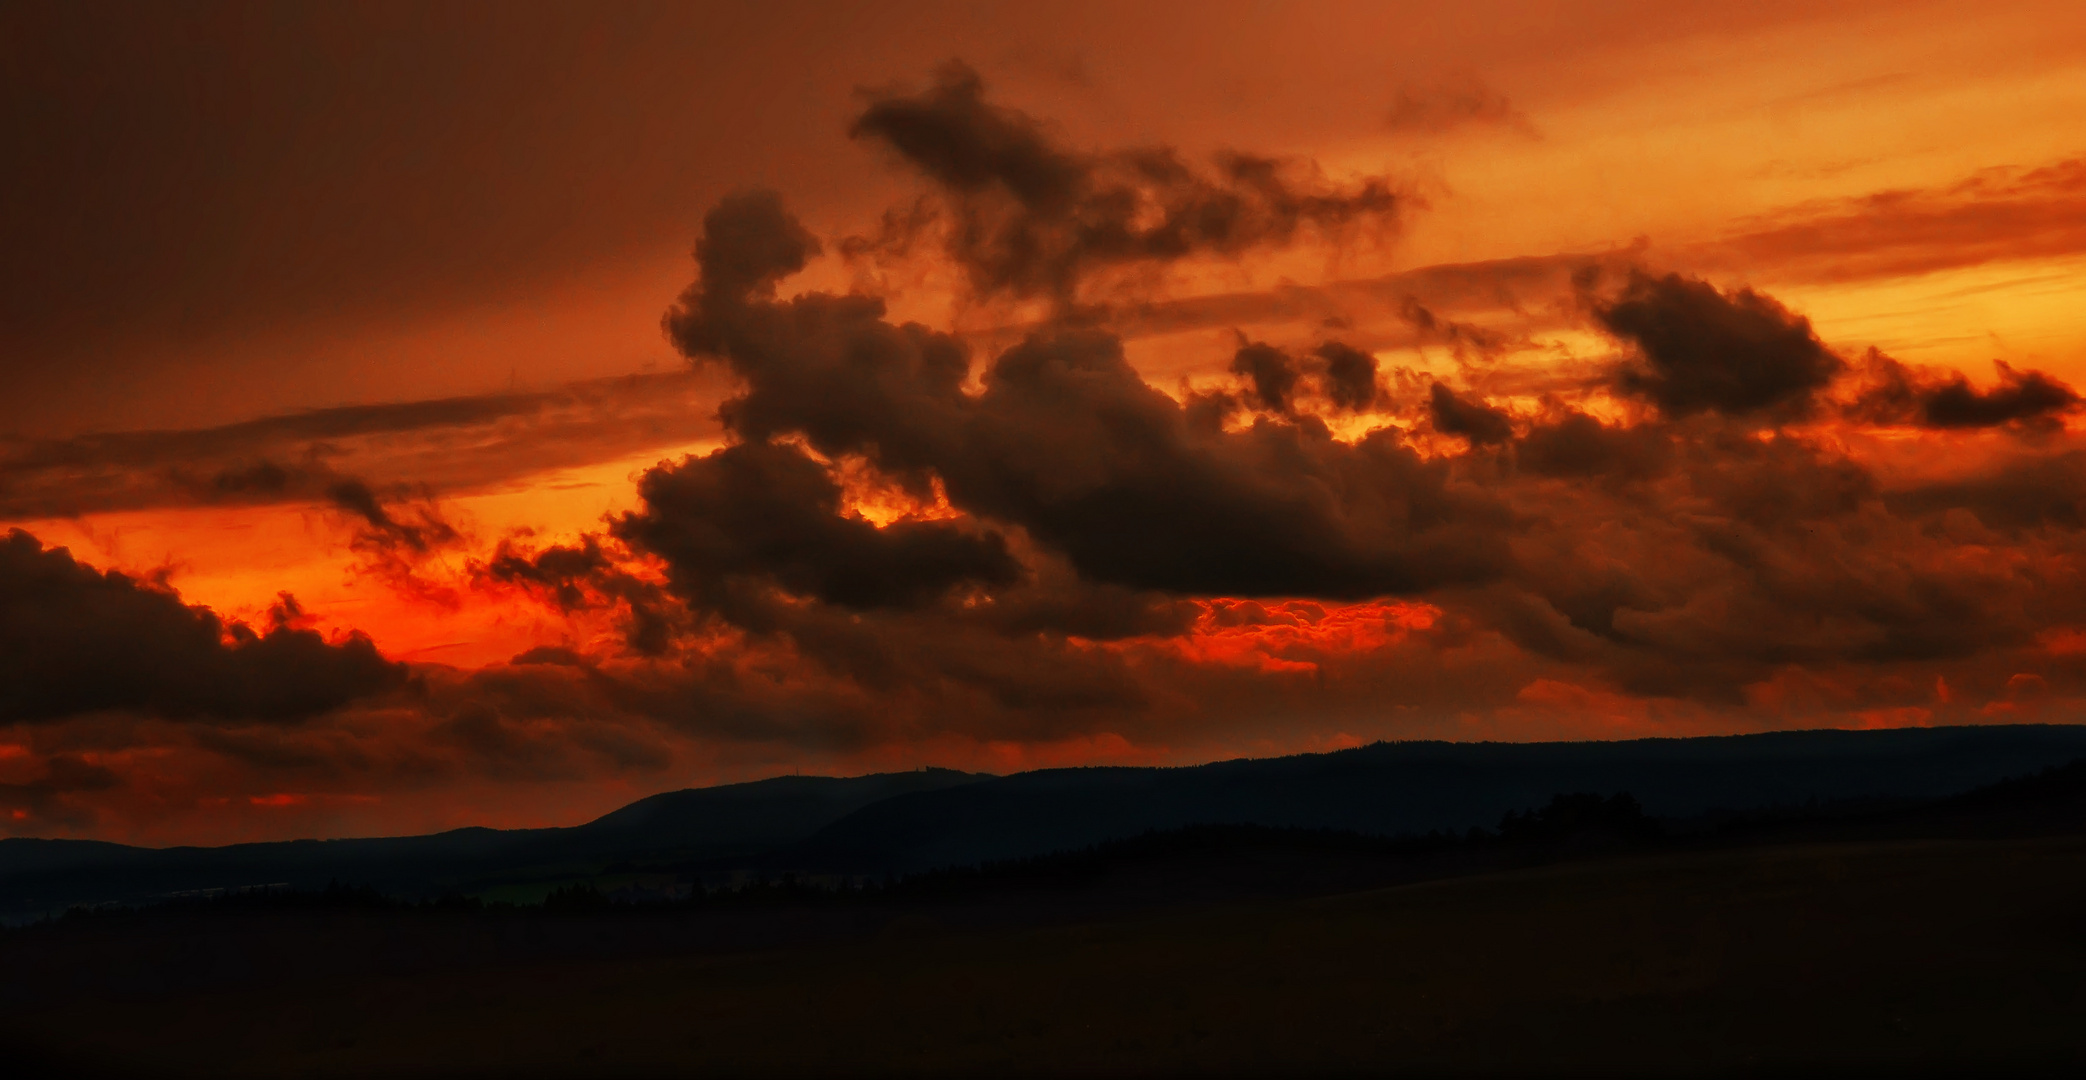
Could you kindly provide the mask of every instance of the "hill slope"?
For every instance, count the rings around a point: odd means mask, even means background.
[[[1336,829],[1386,835],[1492,827],[1507,812],[1537,806],[1559,792],[1631,793],[1652,816],[1670,819],[1816,802],[1933,799],[2086,757],[2086,726],[2009,726],[1865,731],[1811,731],[1703,738],[1532,744],[1417,742],[1379,744],[1336,753],[1226,762],[1188,768],[1089,768],[1036,771],[963,787],[901,796],[866,806],[771,861],[773,866],[891,873],[1032,856],[1195,823]]]
[[[2024,725],[1910,730],[1784,732],[1730,737],[1532,744],[1418,742],[1384,743],[1341,752],[1171,768],[1087,768],[1046,770],[999,778],[937,770],[847,778],[790,777],[657,795],[573,828],[529,830],[462,829],[428,836],[153,849],[80,841],[0,840],[0,919],[18,921],[84,903],[137,902],[183,892],[268,885],[319,888],[334,880],[406,896],[493,892],[503,887],[582,879],[640,860],[657,876],[810,873],[887,875],[1045,854],[1193,824],[1240,824],[1390,835],[1491,827],[1508,811],[1537,807],[1559,792],[1631,793],[1651,815],[1668,819],[1823,802],[1932,799],[2086,757],[2086,725]]]
[[[513,875],[590,868],[636,858],[716,859],[758,853],[801,840],[856,809],[894,796],[975,782],[985,777],[949,770],[929,770],[848,778],[790,777],[657,794],[577,827],[524,830],[467,828],[423,836],[241,844],[215,848],[184,847],[153,849],[90,841],[0,839],[0,920],[22,920],[82,903],[137,902],[183,892],[280,884],[309,890],[337,881],[415,897],[470,890]]]

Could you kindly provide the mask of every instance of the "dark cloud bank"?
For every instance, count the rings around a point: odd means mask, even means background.
[[[285,595],[265,631],[224,621],[207,609],[183,605],[174,594],[118,572],[103,572],[76,562],[64,548],[45,549],[34,537],[15,529],[0,544],[0,722],[45,721],[101,710],[127,710],[174,718],[284,721],[305,719],[405,682],[405,669],[384,659],[365,636],[329,643],[319,633],[293,625],[301,612]]]
[[[1606,392],[1643,406],[1638,420],[1603,420],[1558,400],[1525,414],[1436,382],[1412,407],[1465,453],[1425,452],[1397,425],[1343,442],[1321,418],[1382,403],[1374,358],[1337,340],[1300,354],[1243,339],[1231,363],[1237,389],[1172,398],[1146,383],[1078,304],[981,365],[963,339],[917,324],[894,324],[873,296],[814,293],[778,300],[776,288],[821,249],[772,192],[745,192],[716,206],[696,247],[701,276],[665,319],[669,338],[698,364],[724,364],[743,386],[721,414],[737,446],[663,467],[644,478],[645,507],[613,524],[611,539],[666,566],[668,589],[698,615],[782,640],[849,678],[981,685],[1012,708],[1039,702],[1018,674],[1079,639],[1109,640],[1182,628],[1180,602],[1194,598],[1435,599],[1530,653],[1634,692],[1730,703],[1797,667],[1873,682],[1905,666],[2027,647],[2039,630],[2086,616],[2075,575],[2048,576],[2078,558],[2077,528],[2045,485],[2070,474],[2059,464],[1897,490],[1805,426],[1842,420],[1953,431],[2045,421],[2077,405],[2072,391],[2041,373],[2009,373],[1989,392],[1881,360],[1857,371],[1818,339],[1807,321],[1762,293],[1632,270],[1617,284],[1581,281],[1589,317],[1623,348]],[[958,224],[941,237],[977,290],[1070,299],[1094,269],[1289,242],[1303,222],[1347,222],[1381,210],[1379,182],[1298,204],[1342,209],[1264,216],[1304,196],[1238,191],[1239,173],[1202,177],[1170,157],[1080,154],[1056,147],[1036,121],[987,103],[974,75],[952,70],[926,92],[875,99],[854,128],[923,173]],[[857,462],[920,499],[942,498],[954,516],[876,526],[845,511],[830,463]],[[1979,565],[1962,553],[1998,536],[2022,557]],[[1932,695],[1910,683],[1884,696],[1909,703]],[[1185,229],[1177,215],[1223,227]],[[1174,209],[1131,215],[1141,201]]]

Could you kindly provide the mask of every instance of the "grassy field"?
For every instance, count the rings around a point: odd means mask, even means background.
[[[145,983],[9,1011],[7,1041],[84,1071],[209,1076],[665,1076],[758,1073],[1253,1073],[1282,1072],[1666,1074],[1773,1073],[1798,1065],[1868,1073],[2070,1071],[2086,1064],[2086,838],[1875,842],[1688,852],[1578,862],[1337,896],[1165,910],[1094,924],[954,930],[930,907],[898,914],[866,937],[815,947],[445,964],[409,973],[346,975],[320,970],[169,993]],[[414,933],[441,934],[441,922],[423,920]]]

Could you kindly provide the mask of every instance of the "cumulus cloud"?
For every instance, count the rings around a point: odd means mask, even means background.
[[[1959,663],[1958,675],[1995,692],[2013,670],[2052,670],[2054,661],[2033,645],[2039,627],[2074,623],[2086,614],[2086,595],[2073,568],[2083,552],[2078,535],[2063,524],[2062,479],[2045,464],[1978,471],[1960,481],[1894,490],[1865,465],[1828,446],[1791,432],[1764,438],[1741,424],[1667,430],[1662,467],[1630,481],[1520,489],[1514,506],[1544,522],[1516,547],[1523,575],[1477,607],[1530,650],[1572,662],[1629,692],[1739,703],[1773,699],[1784,680],[1817,678],[1876,689],[1835,691],[1848,703],[1893,684],[1901,696],[1922,665]],[[2004,539],[1955,508],[1968,506],[2015,529]],[[1590,436],[1600,425],[1575,421]]]
[[[1630,692],[1732,703],[1795,666],[1880,668],[2022,647],[2035,622],[2019,605],[2038,605],[2054,619],[2071,594],[2031,595],[2035,578],[2018,567],[1966,570],[1936,515],[1994,501],[2005,477],[1899,491],[1807,431],[1847,368],[1803,318],[1761,292],[1629,269],[1619,289],[1586,302],[1591,323],[1630,347],[1625,362],[1520,422],[1480,394],[1438,380],[1417,382],[1418,403],[1389,402],[1385,422],[1354,439],[1336,439],[1308,408],[1350,412],[1383,404],[1374,356],[1338,341],[1305,355],[1244,337],[1228,363],[1239,389],[1169,398],[1124,361],[1120,339],[1096,327],[1051,323],[978,365],[966,341],[914,324],[894,325],[874,298],[813,293],[777,301],[772,281],[799,268],[814,244],[771,196],[742,196],[719,206],[704,236],[742,238],[750,255],[716,242],[701,250],[731,268],[717,281],[748,284],[736,295],[712,285],[708,262],[667,322],[671,338],[693,359],[727,365],[744,387],[720,415],[748,447],[800,439],[825,461],[856,460],[921,496],[930,492],[975,535],[1006,534],[1007,552],[1032,574],[1047,565],[1061,587],[1120,589],[1128,611],[1161,612],[1148,598],[1266,597],[1348,602],[1395,596],[1461,597],[1463,620],[1443,618],[1436,633],[1491,632]],[[942,133],[912,151],[945,190],[1007,190],[1043,204],[1078,186],[1036,123],[985,105],[972,82],[950,81],[894,110]],[[944,572],[973,589],[959,614],[937,576],[905,606],[911,634],[932,623],[1068,631],[1049,616],[990,621],[1033,592],[1034,577],[995,582],[951,562]],[[878,656],[823,613],[849,607],[808,573],[781,591],[822,604],[787,608],[792,634],[835,655]],[[1929,396],[1942,416],[2015,414],[2051,394],[2037,378],[2008,376],[2000,389],[1954,405],[1946,382]],[[1389,417],[1416,415],[1485,454],[1421,453]],[[2014,522],[2062,522],[2066,506],[2013,500]],[[649,504],[618,527],[675,529],[676,515]],[[1400,317],[1434,333],[1448,325],[1405,295]],[[1603,395],[1656,411],[1591,412]],[[823,467],[794,450],[767,450],[808,470]],[[945,130],[926,123],[944,108],[965,117]],[[704,520],[733,500],[706,494]],[[875,679],[886,656],[855,671]],[[702,606],[730,606],[683,587]],[[2050,491],[2042,475],[2015,484]],[[2059,539],[2049,557],[2073,557]]]
[[[1585,479],[1642,480],[1663,472],[1672,454],[1672,434],[1655,425],[1609,425],[1583,412],[1567,409],[1561,416],[1533,425],[1516,445],[1519,465],[1533,474],[1552,477]]]
[[[2021,426],[2050,426],[2081,406],[2080,396],[2068,385],[2040,371],[2021,371],[1996,360],[1997,385],[1988,390],[1978,391],[1962,373],[1905,365],[1872,349],[1866,358],[1863,382],[1846,411],[1854,418],[1868,422],[1945,430]]]
[[[1494,575],[1502,557],[1496,510],[1482,493],[1460,485],[1386,429],[1356,443],[1339,442],[1316,420],[1268,418],[1242,433],[1193,426],[1181,404],[1148,384],[1125,359],[1118,338],[1094,329],[1055,328],[1039,332],[992,359],[975,394],[965,389],[972,364],[964,341],[914,325],[893,325],[875,298],[810,294],[782,303],[751,295],[730,301],[709,288],[706,276],[667,320],[675,342],[696,359],[721,354],[747,387],[721,411],[727,425],[746,441],[798,435],[829,459],[853,453],[916,485],[938,479],[954,507],[983,519],[1021,528],[1093,582],[1187,594],[1373,596]],[[759,205],[768,234],[796,228]],[[713,211],[712,219],[741,213],[753,203],[731,202]],[[728,233],[722,221],[705,225],[706,235]]]
[[[386,660],[364,636],[329,642],[315,631],[295,626],[295,604],[286,597],[266,631],[224,621],[208,609],[184,605],[174,593],[115,571],[104,572],[76,562],[66,548],[46,548],[32,535],[14,529],[0,545],[0,721],[47,721],[103,710],[129,710],[174,718],[291,721],[307,718],[403,684],[406,670]]]
[[[881,527],[842,510],[842,490],[826,467],[792,446],[749,442],[646,472],[638,485],[645,511],[621,515],[612,528],[618,538],[665,561],[675,590],[708,606],[729,606],[734,583],[750,577],[794,595],[851,609],[920,606],[966,584],[989,588],[1014,584],[1022,575],[1001,534],[938,521],[901,521]]]
[[[1292,402],[1301,374],[1289,356],[1281,350],[1264,343],[1253,342],[1242,345],[1234,356],[1230,371],[1245,378],[1248,384],[1249,398],[1260,408],[1279,413],[1291,412]]]
[[[1430,387],[1428,404],[1429,412],[1434,428],[1441,433],[1464,437],[1474,446],[1506,444],[1513,436],[1511,420],[1505,412],[1480,401],[1473,401],[1460,397],[1440,382],[1434,382]]]
[[[1657,277],[1634,271],[1619,297],[1595,304],[1594,315],[1602,327],[1638,348],[1642,363],[1624,365],[1615,376],[1620,391],[1652,401],[1667,416],[1683,417],[1711,411],[1729,415],[1803,415],[1810,410],[1815,395],[1836,377],[1845,364],[1817,339],[1808,320],[1749,288],[1723,293],[1707,282],[1672,274]]]
[[[1205,169],[1162,147],[1092,153],[1066,147],[1037,118],[987,100],[981,78],[965,65],[951,63],[922,92],[877,94],[853,123],[853,135],[881,143],[934,184],[951,219],[942,231],[947,250],[980,294],[1072,300],[1082,280],[1102,270],[1208,255],[1227,257],[1292,242],[1310,232],[1334,237],[1356,228],[1390,229],[1403,203],[1387,179],[1376,177],[1345,185],[1329,182],[1307,163],[1234,153],[1222,155]]]
[[[1324,365],[1322,378],[1325,395],[1336,408],[1357,412],[1367,410],[1376,404],[1380,392],[1377,382],[1379,363],[1373,355],[1339,341],[1329,341],[1318,347],[1315,354]]]

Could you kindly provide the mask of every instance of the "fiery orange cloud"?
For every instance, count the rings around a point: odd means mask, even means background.
[[[1318,658],[1367,653],[1403,642],[1410,631],[1428,631],[1442,612],[1425,603],[1385,602],[1330,606],[1312,601],[1296,600],[1267,603],[1222,599],[1200,602],[1201,612],[1185,635],[1164,642],[1190,663],[1248,667],[1267,672],[1318,673]]]

